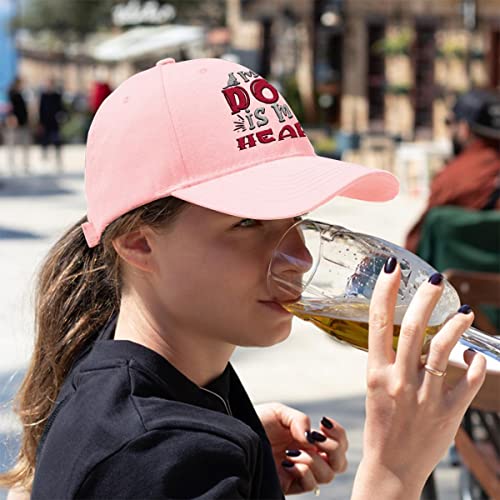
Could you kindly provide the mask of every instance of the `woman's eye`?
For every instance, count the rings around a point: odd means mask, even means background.
[[[241,228],[245,228],[254,227],[260,224],[260,221],[253,219],[243,219],[238,223],[237,223],[235,227]]]

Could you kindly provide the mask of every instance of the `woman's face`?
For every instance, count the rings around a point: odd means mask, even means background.
[[[155,266],[150,278],[166,330],[172,329],[183,334],[192,334],[240,346],[268,346],[283,340],[290,334],[292,315],[273,301],[266,284],[267,269],[273,251],[282,235],[299,218],[270,221],[262,221],[233,217],[193,205],[188,205],[164,232],[154,234],[150,243]]]

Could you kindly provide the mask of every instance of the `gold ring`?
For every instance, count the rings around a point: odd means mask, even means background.
[[[317,485],[314,490],[314,494],[316,497],[320,496],[320,489]]]
[[[443,377],[446,373],[446,370],[442,371],[434,368],[430,366],[427,363],[426,365],[425,363],[424,368],[427,372],[431,374],[439,377]]]

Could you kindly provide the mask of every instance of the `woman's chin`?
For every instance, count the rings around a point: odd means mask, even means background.
[[[286,340],[289,336],[291,332],[291,320],[288,325],[286,324],[282,324],[277,327],[273,328],[272,331],[266,333],[262,333],[257,336],[253,335],[251,339],[244,345],[240,344],[243,347],[270,347],[274,345],[278,344]]]

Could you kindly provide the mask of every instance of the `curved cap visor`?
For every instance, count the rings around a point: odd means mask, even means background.
[[[341,196],[368,201],[387,201],[392,199],[399,193],[399,184],[397,178],[388,172],[358,165],[316,156],[295,156],[263,163],[189,187],[174,191],[172,195],[185,201],[233,216],[266,220],[294,217],[313,210],[336,196]]]

